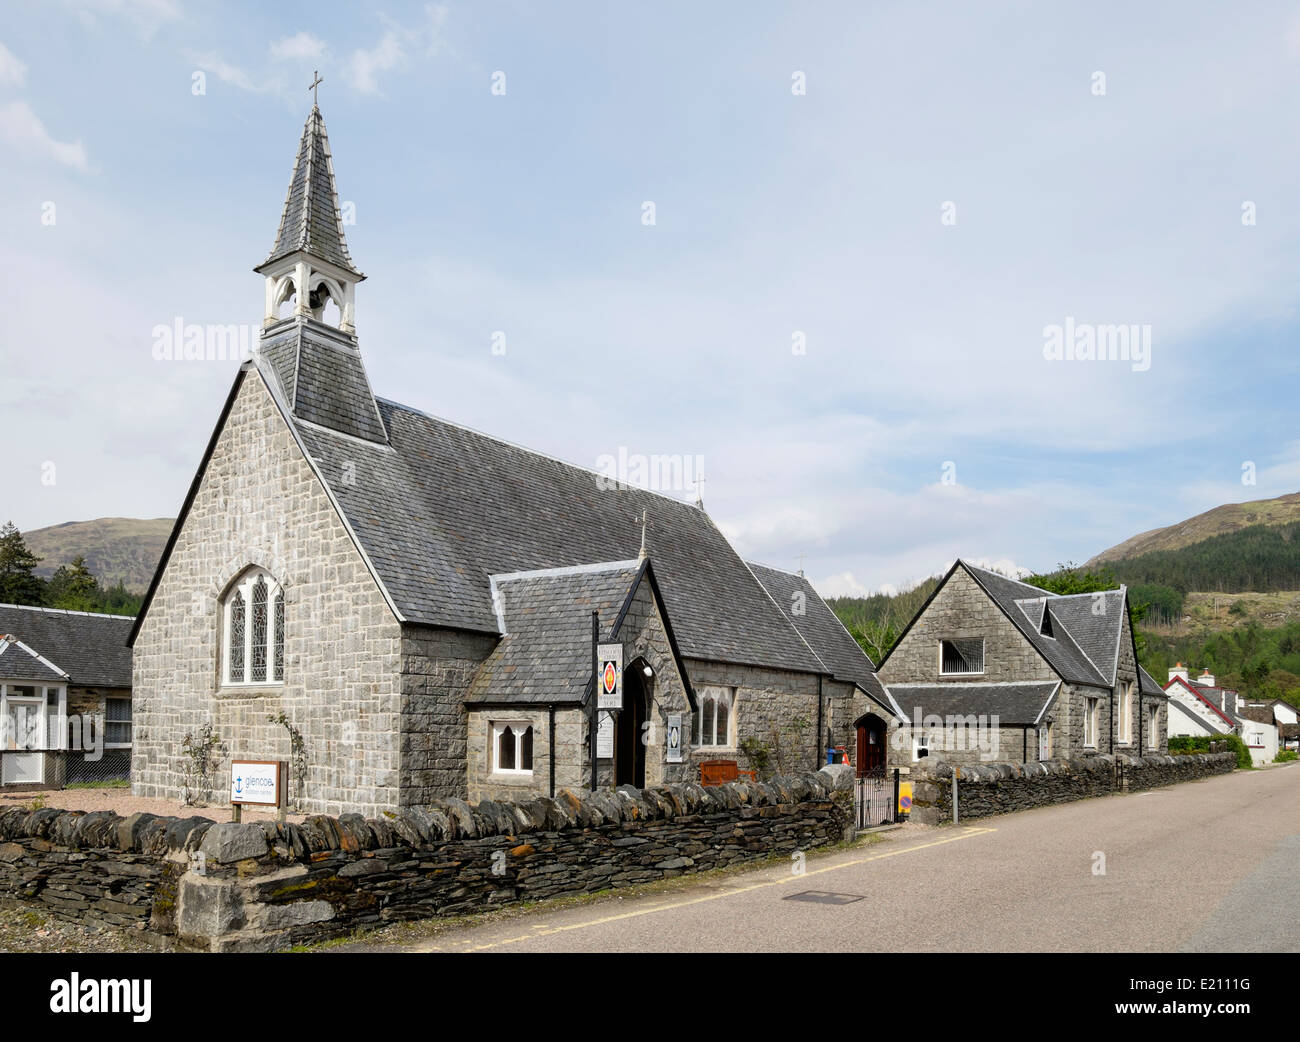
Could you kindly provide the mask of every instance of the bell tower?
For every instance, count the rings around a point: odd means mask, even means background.
[[[345,333],[355,334],[355,285],[366,278],[352,262],[345,239],[326,130],[319,108],[314,103],[302,134],[276,240],[267,259],[254,270],[266,278],[264,329],[281,321],[281,308],[293,300],[293,316],[308,316],[322,322],[326,303],[332,299],[341,316],[336,328]]]
[[[352,261],[346,244],[324,121],[314,102],[303,130],[275,242],[267,259],[253,270],[265,278],[265,311],[258,353],[272,371],[295,418],[370,442],[387,443],[387,432],[379,407],[373,396],[361,357],[355,329],[355,286],[365,278]],[[337,309],[337,323],[330,321],[327,309],[331,301]],[[317,76],[312,91],[321,82]]]

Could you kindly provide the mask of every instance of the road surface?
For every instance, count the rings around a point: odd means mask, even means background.
[[[543,910],[449,930],[384,950],[473,952],[814,951],[1103,951],[1190,952],[1300,951],[1300,933],[1294,923],[1300,888],[1300,763],[1196,781],[1145,793],[1112,796],[974,821],[969,826],[934,828],[911,826],[885,834],[884,840],[808,861],[802,876],[781,865],[691,884],[671,892],[609,898],[577,907]],[[376,950],[365,942],[346,948]]]

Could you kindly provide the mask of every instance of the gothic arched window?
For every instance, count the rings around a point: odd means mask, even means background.
[[[272,576],[260,569],[249,569],[228,591],[223,602],[223,661],[222,682],[227,685],[281,683],[284,679],[284,592]]]

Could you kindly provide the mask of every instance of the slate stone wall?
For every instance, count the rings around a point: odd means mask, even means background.
[[[400,627],[257,372],[248,372],[244,378],[136,640],[133,659],[134,745],[132,791],[137,796],[179,799],[185,765],[183,738],[210,723],[228,754],[216,765],[216,791],[224,790],[229,757],[290,759],[289,732],[268,718],[284,712],[304,737],[309,764],[301,805],[308,811],[339,813],[349,809],[373,813],[399,805]],[[285,683],[255,687],[222,687],[219,682],[222,645],[220,597],[249,565],[262,566],[282,584],[285,597]],[[354,480],[365,483],[365,467],[358,467]]]
[[[689,782],[642,790],[561,791],[555,799],[469,804],[454,799],[366,818],[358,814],[310,817],[301,825],[266,822],[239,824],[98,812],[11,810],[0,815],[0,898],[40,904],[58,917],[138,929],[186,947],[215,951],[271,950],[392,922],[471,912],[518,902],[627,886],[836,843],[853,836],[853,794],[848,770],[781,776],[763,784],[743,782],[706,789]]]
[[[1070,760],[956,766],[959,822],[998,814],[1110,794],[1115,792],[1142,790],[1231,772],[1236,766],[1235,753],[1172,756],[1157,754],[1140,757],[1100,755]],[[923,763],[913,770],[913,820],[927,825],[952,821],[952,784],[954,765],[943,762]]]

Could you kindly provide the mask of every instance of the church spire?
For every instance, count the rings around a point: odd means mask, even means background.
[[[267,259],[253,270],[267,277],[265,327],[280,321],[279,310],[286,301],[296,297],[294,314],[322,318],[327,301],[332,299],[340,312],[339,329],[346,333],[354,332],[354,287],[366,277],[353,264],[346,242],[326,130],[319,108],[314,103],[304,126],[275,242]]]
[[[358,439],[378,443],[387,443],[387,428],[362,363],[354,322],[355,285],[366,277],[354,267],[347,249],[324,122],[314,103],[304,128],[275,243],[267,260],[254,270],[266,278],[266,309],[258,353],[263,370],[273,377],[289,409],[296,418]],[[331,300],[339,310],[335,325],[326,310]]]

